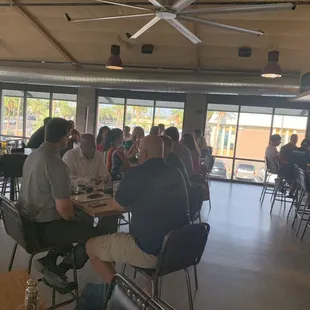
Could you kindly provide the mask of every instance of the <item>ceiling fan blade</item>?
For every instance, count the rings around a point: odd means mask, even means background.
[[[154,5],[154,6],[158,8],[165,9],[165,7],[156,0],[147,0]]]
[[[178,18],[182,20],[189,21],[193,22],[207,25],[213,27],[220,28],[232,31],[249,34],[259,36],[263,35],[265,33],[262,31],[258,31],[247,29],[229,25],[219,23],[205,20],[192,17],[184,16],[179,16]]]
[[[182,15],[187,15],[210,14],[225,14],[234,13],[253,12],[270,11],[287,10],[291,10],[295,9],[295,5],[291,3],[281,3],[277,4],[273,4],[253,5],[245,5],[216,7],[208,8],[195,9],[186,11],[183,11],[178,14]]]
[[[102,0],[95,0],[95,1],[109,4],[119,6],[131,8],[136,9],[148,11],[151,11],[151,9],[138,6],[134,6],[123,3],[119,3],[110,1]]]
[[[160,18],[156,16],[150,21],[134,34],[129,38],[131,39],[135,39],[137,38],[145,32],[160,20]]]
[[[201,40],[195,35],[186,27],[176,19],[167,19],[166,21],[172,26],[176,29],[188,39],[192,42],[192,43],[197,44],[201,43]]]
[[[65,13],[66,19],[70,22],[76,23],[83,22],[97,21],[108,20],[121,19],[132,18],[149,16],[153,16],[155,14],[153,13],[138,14],[124,15],[117,16],[99,17],[93,18],[75,19],[70,19],[72,18],[68,15],[70,14]]]
[[[197,0],[178,0],[177,2],[172,5],[171,9],[174,11],[179,12],[190,5]]]

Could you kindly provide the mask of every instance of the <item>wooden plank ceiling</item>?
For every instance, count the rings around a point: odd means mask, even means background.
[[[284,71],[293,71],[306,72],[310,70],[309,52],[310,48],[310,5],[299,5],[295,11],[287,11],[200,16],[215,21],[256,30],[263,30],[266,34],[259,37],[187,23],[188,28],[195,32],[203,43],[197,47],[185,38],[167,23],[162,20],[136,40],[127,40],[126,33],[132,34],[149,21],[150,17],[122,20],[100,21],[85,23],[68,23],[63,14],[68,13],[74,18],[83,18],[108,16],[139,13],[143,12],[125,8],[103,5],[97,6],[27,6],[23,7],[44,29],[64,51],[76,61],[84,63],[97,63],[104,64],[110,53],[110,44],[121,44],[121,54],[124,64],[133,65],[185,67],[224,70],[261,70],[266,63],[268,50],[272,49],[275,45],[280,52],[280,65]],[[9,1],[0,0],[0,55],[0,60],[24,60],[66,62],[69,58],[57,48],[57,46],[36,28],[30,20],[22,14],[18,8],[14,7],[1,6]],[[238,50],[240,46],[252,47],[252,58],[238,58]],[[155,48],[153,55],[142,55],[140,49],[142,44],[153,44]],[[23,0],[15,2],[20,4],[30,3],[56,2],[51,0]],[[86,3],[95,3],[91,0],[65,1],[63,2]]]

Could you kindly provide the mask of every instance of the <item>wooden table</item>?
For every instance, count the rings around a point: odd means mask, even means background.
[[[19,306],[24,305],[25,294],[26,282],[29,278],[29,276],[26,270],[21,270],[17,271],[12,271],[4,274],[0,274],[0,310],[17,310]],[[40,303],[39,309],[44,310],[46,309],[41,300]],[[20,309],[24,309],[23,307]],[[40,295],[40,290],[39,293]]]
[[[129,211],[125,210],[127,211],[121,211],[116,209],[113,203],[113,197],[110,195],[106,194],[105,193],[103,198],[93,199],[87,199],[87,195],[88,196],[92,194],[81,194],[77,195],[72,195],[71,198],[73,205],[83,211],[89,215],[93,217],[100,217],[105,216],[120,215]],[[96,207],[92,207],[89,205],[94,203],[100,203],[107,204],[100,206]]]

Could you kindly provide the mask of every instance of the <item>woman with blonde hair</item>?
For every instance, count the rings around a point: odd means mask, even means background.
[[[137,153],[138,147],[140,142],[144,137],[145,136],[143,128],[139,126],[138,126],[134,128],[131,137],[131,139],[125,142],[124,146],[127,154],[134,155]]]

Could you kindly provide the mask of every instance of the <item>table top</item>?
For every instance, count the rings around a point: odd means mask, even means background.
[[[87,196],[89,196],[92,194],[81,194],[77,195],[72,195],[71,198],[73,205],[80,209],[91,216],[94,217],[104,216],[119,215],[126,212],[128,211],[121,211],[116,209],[113,203],[113,198],[111,195],[105,194],[101,197],[93,199],[87,199]],[[101,193],[102,195],[102,192],[98,192]]]
[[[29,276],[26,270],[19,270],[17,271],[13,271],[2,274],[0,274],[0,302],[1,300],[0,306],[1,310],[14,310],[18,309],[22,305],[24,305],[25,294],[26,282],[29,278]],[[40,303],[39,310],[46,310],[41,300]],[[22,306],[21,309],[25,309]],[[39,293],[40,295],[40,290]]]

